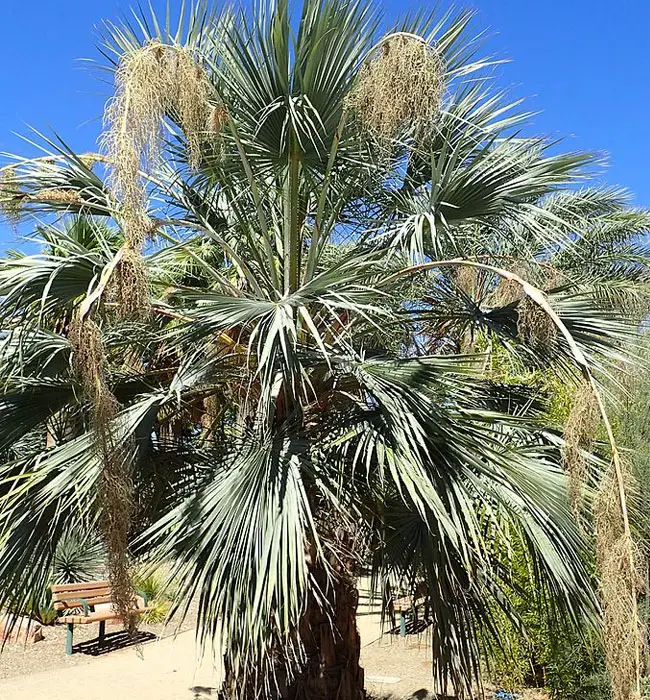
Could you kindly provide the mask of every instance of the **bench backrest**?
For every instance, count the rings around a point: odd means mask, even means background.
[[[58,611],[74,608],[79,608],[84,606],[84,601],[88,607],[100,604],[112,602],[112,591],[109,581],[98,581],[96,582],[54,585],[51,587],[53,606]]]

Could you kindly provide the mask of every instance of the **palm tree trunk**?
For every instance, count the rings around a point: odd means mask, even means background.
[[[341,573],[336,581],[331,582],[322,568],[311,566],[310,573],[318,584],[326,603],[322,604],[315,596],[311,595],[297,631],[302,641],[306,660],[302,670],[291,681],[287,681],[284,665],[280,664],[277,669],[276,684],[269,694],[262,692],[252,679],[245,681],[234,674],[228,660],[224,658],[224,680],[222,688],[223,697],[232,699],[303,700],[365,700],[364,672],[360,664],[360,654],[361,648],[356,619],[358,596],[355,577],[346,572]]]
[[[287,697],[292,700],[365,700],[364,672],[360,665],[360,640],[356,620],[358,596],[355,580],[348,572],[341,572],[336,582],[328,581],[326,573],[322,568],[312,567],[311,572],[329,604],[325,606],[311,596],[305,613],[301,621],[299,632],[304,646],[307,662],[304,669],[287,689]]]

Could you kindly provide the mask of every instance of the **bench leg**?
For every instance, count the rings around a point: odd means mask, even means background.
[[[73,639],[73,633],[74,625],[71,623],[67,623],[66,644],[66,655],[72,655]]]
[[[99,622],[99,635],[98,640],[99,646],[102,646],[104,642],[105,636],[105,620],[104,622],[103,620]]]
[[[400,636],[405,638],[406,634],[406,615],[404,610],[400,611]]]

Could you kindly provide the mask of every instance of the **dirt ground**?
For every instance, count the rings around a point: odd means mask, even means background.
[[[107,647],[99,654],[94,637],[97,633],[96,625],[75,628],[75,653],[70,657],[65,656],[65,627],[45,628],[46,640],[27,647],[6,647],[0,658],[0,700],[141,700],[200,700],[217,697],[221,676],[218,649],[215,655],[216,661],[205,659],[198,666],[193,631],[187,630],[174,636],[169,628],[164,629],[160,626],[142,626],[143,637],[137,645],[124,645],[125,637],[118,627],[107,627]],[[369,614],[359,616],[359,626],[363,645],[362,658],[369,695],[378,698],[426,700],[431,694],[430,652],[426,637],[409,636],[403,639],[392,635],[382,635],[378,615]],[[526,692],[521,700],[544,700],[544,696]]]
[[[120,623],[106,622],[106,642],[101,649],[97,646],[98,624],[75,625],[73,655],[69,656],[65,654],[66,626],[62,624],[43,627],[44,640],[25,646],[18,644],[7,644],[0,654],[0,688],[1,680],[54,669],[68,668],[90,663],[99,658],[118,653],[120,649],[132,647],[137,651],[144,644],[150,643],[155,640],[173,636],[177,629],[183,631],[194,627],[194,618],[190,617],[180,627],[171,624],[166,627],[162,624],[155,625],[140,623],[137,637],[131,640],[122,629]],[[0,690],[0,700],[4,700],[2,695]]]

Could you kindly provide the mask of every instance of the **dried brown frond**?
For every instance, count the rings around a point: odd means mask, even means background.
[[[494,295],[496,305],[501,306],[506,306],[511,303],[519,301],[522,299],[524,293],[521,285],[513,280],[509,279],[504,279],[498,285]]]
[[[382,141],[390,140],[401,129],[413,126],[417,135],[423,135],[434,127],[440,109],[444,86],[444,63],[438,51],[421,38],[411,35],[398,33],[387,37],[374,54],[361,68],[356,85],[349,96],[348,103],[365,127]]]
[[[543,268],[543,286],[546,291],[551,290],[561,286],[567,282],[567,278],[563,272],[554,267],[548,265]]]
[[[0,211],[13,226],[17,225],[20,220],[22,212],[22,205],[25,195],[21,191],[20,184],[18,180],[15,167],[11,166],[6,166],[0,170]]]
[[[603,636],[607,666],[611,679],[613,700],[630,700],[637,697],[640,662],[640,653],[643,643],[643,634],[637,612],[637,595],[644,590],[644,579],[642,573],[644,566],[642,554],[624,524],[618,480],[612,467],[601,484],[595,508],[596,552],[600,575],[603,604]],[[625,473],[625,479],[628,485],[630,481],[629,473]]]
[[[557,341],[557,327],[545,310],[529,297],[525,296],[519,303],[517,307],[518,313],[518,319],[517,326],[518,334],[521,340],[532,348],[549,350],[554,346]]]
[[[583,452],[588,449],[596,431],[600,418],[600,411],[591,386],[588,382],[583,382],[572,399],[570,412],[564,428],[563,460],[569,476],[569,489],[572,503],[577,514],[580,508],[582,488],[585,480],[587,463]]]
[[[128,446],[114,436],[114,422],[119,410],[119,403],[109,388],[106,378],[107,362],[100,327],[87,315],[83,320],[75,319],[70,328],[69,337],[73,350],[73,364],[81,382],[82,388],[91,406],[91,420],[97,450],[101,458],[102,467],[99,482],[99,499],[102,511],[101,528],[107,546],[109,575],[113,591],[115,608],[129,630],[134,630],[135,618],[132,612],[135,601],[135,595],[131,581],[128,553],[128,539],[133,511],[133,487]]]
[[[143,319],[147,317],[150,309],[149,296],[149,286],[147,270],[142,256],[139,250],[129,247],[124,250],[111,276],[106,294],[109,300],[117,306],[117,316],[121,319]]]
[[[214,395],[210,395],[203,399],[202,414],[200,420],[205,437],[210,434],[221,413],[221,403],[218,397]]]

